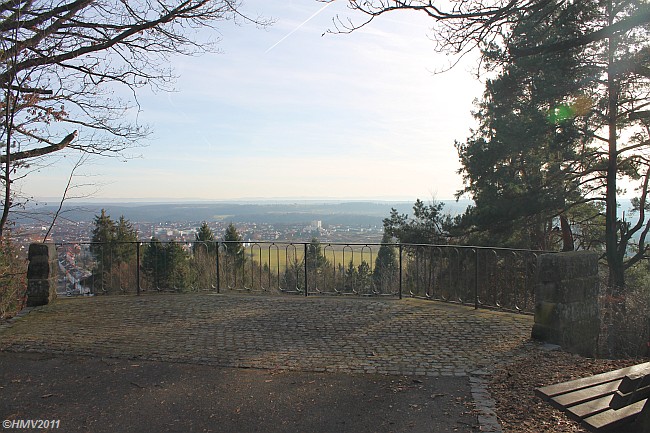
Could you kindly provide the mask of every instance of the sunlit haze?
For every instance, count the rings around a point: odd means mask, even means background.
[[[138,120],[154,131],[143,147],[131,150],[135,157],[127,160],[116,158],[95,159],[79,173],[94,176],[77,178],[77,182],[91,182],[102,186],[94,198],[134,200],[171,199],[225,200],[263,198],[405,199],[450,198],[462,185],[454,140],[464,140],[474,124],[471,114],[473,100],[481,95],[483,85],[471,74],[476,65],[468,59],[447,73],[433,74],[448,65],[451,59],[434,52],[434,44],[429,38],[430,22],[424,15],[409,13],[392,13],[351,34],[322,34],[331,28],[334,15],[355,18],[343,3],[326,6],[315,1],[247,0],[242,11],[276,19],[268,30],[225,22],[221,28],[220,53],[169,59],[178,77],[173,93],[140,90]],[[30,177],[22,192],[34,197],[58,197],[63,193],[75,155],[71,154]]]

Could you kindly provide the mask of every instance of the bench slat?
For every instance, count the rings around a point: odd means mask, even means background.
[[[610,398],[618,389],[622,380],[616,380],[587,388],[583,388],[578,390],[555,396],[550,401],[563,408],[568,408],[573,406],[579,404],[604,397]]]
[[[613,409],[619,409],[627,405],[631,404],[640,400],[647,399],[650,395],[650,385],[645,387],[637,389],[631,392],[627,393],[622,393],[618,390],[613,396],[610,404]]]
[[[616,380],[621,379],[626,376],[645,371],[650,367],[650,362],[640,364],[609,372],[603,373],[588,377],[539,388],[534,391],[543,398],[548,399],[561,394]]]
[[[622,424],[629,422],[641,412],[647,400],[642,400],[631,405],[625,407],[619,410],[610,409],[589,417],[584,418],[583,422],[587,427],[597,431],[609,431],[617,428]]]
[[[566,409],[567,412],[570,417],[577,421],[582,421],[583,419],[597,414],[611,409],[610,407],[611,395],[607,395],[602,397],[579,404]]]
[[[644,371],[639,372],[626,375],[623,379],[623,381],[619,390],[623,393],[628,393],[633,391],[638,388],[644,387],[650,385],[650,367]]]

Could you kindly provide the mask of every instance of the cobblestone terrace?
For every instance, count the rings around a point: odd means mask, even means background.
[[[415,299],[394,300],[346,298],[200,294],[158,294],[138,296],[112,296],[58,300],[52,305],[37,308],[11,324],[0,327],[0,350],[56,353],[197,363],[221,366],[296,370],[423,375],[463,375],[482,367],[488,367],[498,359],[507,356],[529,338],[533,317]]]

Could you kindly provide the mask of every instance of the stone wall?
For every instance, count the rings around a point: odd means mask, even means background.
[[[29,261],[27,275],[28,282],[27,287],[27,307],[43,305],[53,302],[56,297],[57,273],[57,255],[55,246],[52,244],[44,244],[31,244],[29,247],[28,259]]]
[[[559,345],[568,350],[586,356],[595,356],[597,352],[600,327],[598,300],[599,289],[598,266],[599,253],[583,251],[540,255],[538,259],[538,279],[535,291],[535,321],[532,332],[532,338]]]

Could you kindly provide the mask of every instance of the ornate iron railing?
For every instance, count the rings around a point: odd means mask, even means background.
[[[70,295],[210,290],[215,292],[232,291],[299,294],[304,296],[321,295],[391,296],[398,298],[406,296],[524,312],[532,312],[534,305],[533,297],[539,251],[467,246],[415,244],[323,243],[266,241],[252,242],[216,242],[143,242],[100,244],[87,243],[59,244],[60,292]]]

